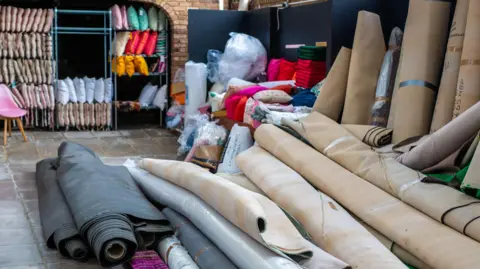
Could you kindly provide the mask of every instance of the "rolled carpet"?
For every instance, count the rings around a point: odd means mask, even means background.
[[[241,170],[275,202],[299,221],[313,238],[313,242],[326,251],[350,264],[354,268],[377,269],[392,268],[407,268],[394,255],[362,226],[349,215],[339,211],[337,204],[326,195],[320,195],[304,178],[263,149],[258,146],[254,146],[237,156],[236,160]]]
[[[169,225],[169,221],[163,216],[159,210],[146,199],[125,167],[108,166],[103,164],[93,151],[81,145],[69,142],[63,142],[58,149],[58,157],[57,180],[72,214],[81,236],[85,239],[102,266],[112,266],[123,263],[132,258],[138,248],[154,248],[162,238],[173,234],[173,230]]]
[[[193,261],[191,257],[187,251],[183,246],[176,236],[172,235],[172,236],[165,238],[161,240],[158,246],[158,252],[161,256],[164,261],[168,264],[169,269],[199,269],[198,265]]]
[[[312,253],[305,243],[306,241],[291,223],[277,205],[265,197],[256,193],[251,192],[233,183],[227,181],[191,163],[167,160],[143,159],[139,162],[139,167],[152,173],[192,192],[203,200],[238,227],[262,244],[270,248],[274,251],[287,256],[295,260],[299,260],[312,257]]]
[[[364,143],[370,146],[375,147],[381,147],[387,145],[391,143],[393,130],[391,129],[376,126],[366,125],[359,125],[343,124],[342,126],[346,129],[358,139]]]
[[[443,62],[444,52],[448,31],[448,26],[450,15],[450,1],[410,0],[402,47],[402,57],[399,76],[399,84],[398,93],[395,99],[396,104],[395,109],[393,141],[397,143],[414,136],[429,134],[436,93],[438,88],[441,69]]]
[[[235,269],[237,268],[210,240],[187,219],[175,211],[169,208],[166,208],[161,211],[170,221],[170,222],[175,229],[179,239],[188,251],[188,252],[201,269],[213,269],[217,268],[228,269]]]
[[[349,70],[351,50],[342,46],[326,78],[319,94],[313,106],[313,111],[316,111],[325,115],[333,120],[338,121],[340,117],[345,100]]]
[[[480,250],[480,244],[469,238],[441,224],[415,209],[398,200],[387,193],[348,171],[323,155],[292,136],[269,124],[264,124],[255,131],[255,138],[257,143],[277,158],[299,173],[314,186],[337,201],[348,210],[377,230],[401,246],[433,268],[446,269],[464,269],[475,268],[480,261],[478,254]]]
[[[62,255],[77,260],[84,260],[88,259],[89,249],[87,245],[80,235],[64,196],[57,182],[56,175],[56,158],[51,158],[40,161],[36,165],[36,181],[39,200],[39,209],[43,235],[46,240],[47,246],[51,248],[57,248]]]
[[[245,269],[260,268],[276,269],[278,268],[298,269],[302,268],[290,260],[281,256],[269,249],[265,247],[235,226],[202,200],[190,192],[167,181],[153,175],[144,170],[136,168],[129,168],[130,172],[136,181],[148,197],[155,202],[165,205],[181,214],[187,218],[206,236],[239,268]],[[323,268],[346,268],[345,263],[325,253],[319,253],[321,260],[326,261],[330,261],[330,265]]]
[[[480,201],[475,199],[445,185],[423,183],[424,175],[399,163],[394,159],[382,156],[375,152],[371,148],[354,137],[344,128],[323,115],[314,112],[307,117],[302,119],[297,123],[290,124],[290,126],[311,143],[313,147],[349,171],[415,208],[438,221],[478,241],[480,240]],[[430,202],[435,199],[435,203]]]
[[[244,188],[256,193],[264,195],[263,191],[260,189],[254,184],[242,173],[237,174],[217,173],[216,175],[221,177]]]
[[[458,81],[455,99],[455,103],[453,113],[453,119],[464,113],[469,108],[480,101],[480,76],[477,75],[480,73],[480,30],[478,26],[480,23],[480,1],[470,0],[466,22],[465,34],[458,77]]]
[[[344,124],[368,124],[371,116],[371,110],[375,96],[375,91],[384,56],[386,51],[385,44],[380,18],[377,14],[372,13],[365,11],[359,11],[358,16],[353,45],[349,69],[345,101],[343,114],[341,122]]]
[[[397,161],[415,170],[423,170],[437,164],[459,149],[464,143],[475,135],[480,129],[480,102],[479,102],[437,131],[421,141],[417,145],[398,157]]]
[[[476,150],[472,160],[469,168],[462,183],[461,188],[465,190],[469,189],[473,190],[473,194],[477,197],[479,197],[480,191],[480,176],[479,178],[480,172],[480,144],[477,144]]]
[[[446,50],[443,70],[437,97],[430,130],[430,134],[438,130],[452,120],[452,112],[454,109],[456,90],[460,66],[466,26],[468,8],[470,0],[457,0],[455,11]]]

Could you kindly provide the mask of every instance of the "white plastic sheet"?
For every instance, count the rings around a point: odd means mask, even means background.
[[[200,269],[197,265],[191,258],[189,254],[185,248],[181,244],[181,243],[176,236],[171,236],[164,239],[160,241],[158,248],[158,252],[163,260],[167,263],[169,269]]]

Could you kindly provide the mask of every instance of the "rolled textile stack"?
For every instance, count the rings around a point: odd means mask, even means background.
[[[313,238],[313,242],[329,253],[347,262],[354,268],[376,268],[380,269],[389,268],[406,268],[404,264],[399,260],[373,236],[348,214],[338,210],[339,205],[326,195],[320,194],[296,172],[260,147],[255,146],[237,156],[238,164],[242,171],[274,201],[302,224]]]
[[[153,175],[144,170],[136,168],[129,168],[130,172],[147,196],[152,200],[173,209],[189,219],[206,236],[229,257],[232,262],[238,267],[242,269],[260,268],[275,269],[282,268],[287,269],[299,269],[300,267],[289,259],[281,256],[262,245],[227,220],[215,210],[199,198],[190,192],[167,181]],[[334,257],[323,252],[317,248],[321,252],[315,252],[313,258],[319,260],[328,265],[322,268],[318,268],[314,266],[306,268],[315,269],[336,269],[349,268],[346,264]]]
[[[478,254],[480,250],[480,244],[440,223],[395,198],[363,179],[351,173],[317,151],[276,127],[268,124],[264,124],[255,131],[255,138],[258,144],[280,160],[299,173],[314,186],[334,199],[348,210],[377,230],[413,254],[432,268],[445,269],[466,269],[475,268],[480,261]]]
[[[342,47],[335,60],[322,87],[313,107],[313,111],[316,111],[325,115],[333,120],[338,121],[340,117],[345,100],[345,96],[347,87],[348,76],[351,53],[350,49]]]
[[[480,1],[471,0],[469,6],[465,31],[465,35],[458,77],[458,81],[456,93],[455,102],[453,113],[453,118],[457,117],[466,110],[480,101],[480,28],[478,27],[480,24]]]
[[[376,14],[365,11],[359,11],[358,17],[349,69],[345,103],[341,122],[344,124],[368,124],[371,117],[371,110],[375,96],[375,89],[385,53],[385,43],[380,20],[380,17]]]
[[[157,40],[156,46],[155,53],[160,56],[166,56],[166,31],[160,31],[158,35]]]
[[[390,109],[391,101],[395,85],[396,76],[399,63],[403,33],[397,26],[391,32],[388,51],[385,55],[380,74],[377,85],[375,97],[375,102],[373,103],[372,112],[370,123],[372,125],[383,127],[387,126]]]
[[[395,197],[410,205],[436,220],[480,242],[480,203],[475,199],[445,185],[423,183],[426,176],[401,164],[392,158],[384,157],[373,151],[370,147],[354,137],[344,128],[323,115],[315,112],[297,122],[293,122],[288,125],[310,142],[314,148],[355,174]],[[434,199],[435,203],[427,202]],[[438,197],[443,197],[439,201]]]
[[[409,6],[408,14],[402,48],[402,62],[400,67],[398,96],[396,96],[395,117],[394,125],[393,142],[397,143],[411,137],[428,134],[430,128],[433,110],[443,59],[446,40],[448,33],[448,24],[450,16],[450,2],[445,1],[411,0]]]
[[[297,53],[298,59],[296,67],[296,85],[303,88],[310,88],[325,78],[326,74],[326,47],[307,46],[303,46],[297,49]]]
[[[454,109],[456,90],[459,73],[467,19],[467,14],[470,0],[457,0],[455,11],[448,41],[443,70],[433,115],[432,123],[430,129],[430,134],[438,130],[452,120],[452,112]]]

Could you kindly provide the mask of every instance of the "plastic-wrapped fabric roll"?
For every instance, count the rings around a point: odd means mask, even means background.
[[[366,125],[360,125],[342,124],[342,126],[355,136],[358,139],[364,143],[370,146],[378,148],[387,145],[391,143],[392,136],[393,130],[391,129],[376,126]]]
[[[280,256],[262,245],[249,236],[223,217],[199,198],[190,192],[167,181],[157,177],[142,169],[129,167],[129,171],[144,192],[147,197],[156,202],[169,207],[186,217],[206,236],[238,267],[242,269],[261,268],[276,269],[280,268],[287,269],[301,269],[298,265],[286,258]]]
[[[368,146],[354,137],[344,128],[323,115],[314,112],[307,117],[302,119],[297,123],[291,122],[290,126],[311,143],[313,147],[348,170],[395,197],[410,205],[436,220],[480,242],[480,204],[478,200],[445,185],[424,183],[425,175],[403,165],[394,159],[382,157]]]
[[[338,121],[340,117],[345,100],[349,70],[351,54],[351,50],[347,48],[342,47],[337,56],[324,82],[319,95],[318,96],[312,109],[327,116],[333,120]]]
[[[453,118],[455,118],[480,101],[480,27],[480,1],[470,0],[465,31],[465,35],[459,73],[453,113]]]
[[[199,269],[198,265],[194,262],[187,251],[183,246],[176,236],[172,236],[163,239],[158,246],[158,252],[162,258],[167,264],[169,269]]]
[[[244,188],[256,193],[266,196],[261,189],[260,189],[254,184],[242,173],[237,174],[217,173],[216,175],[220,176],[220,177]]]
[[[203,63],[195,63],[190,61],[185,64],[185,75],[186,97],[185,114],[185,118],[192,115],[196,114],[199,107],[205,104],[207,95],[207,66]]]
[[[400,49],[403,36],[403,32],[396,26],[391,33],[389,43],[389,49],[385,55],[377,85],[375,97],[375,101],[372,107],[372,113],[370,123],[372,125],[383,127],[387,126],[391,102],[399,61],[401,49]]]
[[[196,165],[191,163],[168,160],[148,159],[142,159],[139,163],[140,168],[144,169],[175,184],[188,190],[198,196],[234,224],[262,244],[281,254],[292,257],[296,260],[312,257],[312,253],[305,240],[295,228],[277,205],[265,197],[246,190],[211,173]]]
[[[402,63],[400,67],[398,96],[396,97],[395,118],[394,125],[393,142],[397,143],[411,137],[428,134],[430,128],[436,93],[438,89],[440,75],[446,41],[448,33],[448,27],[451,3],[447,1],[410,0],[409,8],[402,47]]]
[[[343,114],[341,122],[345,124],[368,124],[371,116],[371,110],[375,96],[375,90],[386,49],[380,18],[377,14],[372,13],[365,11],[359,11],[358,16],[357,23],[350,62],[345,102]]]
[[[242,171],[274,201],[302,224],[313,238],[313,242],[326,251],[350,264],[353,268],[378,269],[391,268],[406,268],[404,264],[362,226],[349,215],[342,212],[338,209],[339,205],[329,197],[323,194],[319,194],[312,186],[295,171],[258,146],[255,146],[237,156],[237,162]]]
[[[452,112],[454,108],[455,98],[460,65],[464,40],[467,17],[468,8],[470,0],[457,0],[455,11],[448,41],[443,70],[435,106],[430,132],[431,133],[436,131],[452,120]]]
[[[162,212],[170,221],[176,232],[178,238],[188,251],[191,256],[201,269],[213,269],[217,268],[228,269],[236,269],[237,267],[199,230],[188,220],[180,214],[169,208],[165,208]]]
[[[395,198],[368,182],[350,172],[296,138],[269,124],[264,124],[255,131],[255,138],[258,144],[280,160],[299,173],[314,186],[334,199],[348,210],[377,230],[400,245],[411,253],[415,253],[417,257],[433,268],[442,269],[465,269],[476,268],[480,261],[480,244],[425,215]],[[440,199],[435,199],[436,204]]]

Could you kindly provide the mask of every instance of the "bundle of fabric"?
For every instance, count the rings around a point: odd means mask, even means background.
[[[33,127],[48,127],[53,128],[54,124],[54,119],[55,97],[53,87],[45,84],[38,85],[30,84],[20,84],[17,89],[14,85],[11,89],[12,97],[14,101],[20,108],[23,108],[28,111],[24,118],[24,125],[26,128]]]
[[[293,106],[297,107],[304,106],[309,107],[313,107],[317,98],[314,93],[309,90],[303,90],[293,96],[291,103]]]
[[[0,41],[2,45],[0,49],[0,57],[5,58],[12,58],[19,59],[17,58],[28,59],[41,59],[46,60],[52,58],[52,52],[49,48],[52,46],[51,41],[51,37],[49,34],[37,33],[12,33],[0,32]]]
[[[39,187],[39,194],[42,228],[47,239],[53,235],[53,241],[59,250],[65,248],[62,252],[67,253],[72,257],[83,257],[85,252],[76,239],[70,244],[73,239],[83,238],[91,251],[96,257],[102,266],[113,266],[124,263],[132,258],[138,248],[156,248],[162,239],[173,234],[168,219],[144,197],[125,167],[116,167],[104,165],[96,154],[91,150],[81,145],[69,142],[63,142],[58,150],[58,157],[55,162],[47,161],[39,163],[39,167],[46,166],[37,171],[37,180]],[[72,215],[75,224],[72,226]]]
[[[34,9],[26,8],[28,9],[19,8],[12,6],[2,6],[0,9],[0,14],[1,20],[0,27],[0,31],[5,32],[31,32],[46,33],[50,31],[53,22],[53,18],[54,14],[52,9]]]
[[[228,118],[238,121],[243,121],[243,114],[245,110],[246,103],[249,97],[251,97],[258,92],[263,91],[268,89],[261,86],[250,86],[252,87],[247,87],[237,92],[232,94],[229,96],[225,95],[224,100],[225,98],[225,106]]]
[[[412,207],[404,203],[347,170],[319,152],[294,137],[271,125],[263,125],[255,131],[256,142],[273,155],[299,173],[314,186],[334,199],[351,212],[390,239],[395,242],[433,268],[447,269],[452,268],[468,268],[475,267],[480,258],[474,254],[480,252],[480,244],[473,240],[436,221]],[[331,147],[325,151],[330,157],[340,163],[340,158],[348,160],[345,154],[332,154]],[[314,137],[319,138],[328,137],[332,128],[325,128],[321,135],[317,133]],[[365,175],[381,175],[383,182],[385,173],[363,170]],[[350,145],[348,153],[355,158],[351,152],[359,152]],[[403,193],[410,196],[411,186]],[[353,138],[343,138],[342,141],[351,142]],[[436,204],[447,196],[439,195],[442,199],[436,199]],[[422,192],[416,196],[424,200],[424,196]],[[411,178],[408,174],[402,178]],[[425,187],[430,185],[418,183]],[[431,188],[438,188],[434,184]],[[307,136],[310,141],[312,136]]]
[[[0,81],[7,84],[10,84],[14,82],[24,83],[45,84],[52,84],[53,80],[53,69],[52,62],[48,60],[42,60],[36,59],[32,60],[20,59],[15,60],[13,59],[0,59]]]
[[[150,250],[148,251],[137,251],[130,262],[129,263],[132,269],[143,269],[147,268],[158,269],[173,269],[168,267],[155,251]]]
[[[158,35],[156,44],[155,53],[160,56],[166,56],[166,47],[167,43],[166,36],[167,35],[166,31],[160,31]]]
[[[59,128],[64,128],[67,130],[70,128],[75,128],[79,130],[89,130],[93,129],[98,130],[108,130],[112,128],[112,103],[97,103],[93,104],[87,103],[65,103],[67,104],[57,103],[55,112],[56,116],[56,123]]]
[[[163,259],[168,265],[168,269],[200,269],[197,265],[191,258],[189,254],[175,235],[162,239],[158,246],[158,251]]]
[[[301,267],[286,256],[280,256],[278,250],[274,250],[271,246],[264,246],[234,225],[201,199],[190,192],[167,181],[153,175],[144,170],[136,168],[129,168],[130,172],[147,196],[152,200],[160,204],[165,205],[181,214],[187,218],[225,254],[237,267],[242,269],[259,268],[266,268],[270,269],[279,268],[299,269]],[[318,269],[323,268],[334,269],[349,268],[345,263],[327,254],[320,249],[310,244],[313,255],[313,259],[301,259],[299,263],[306,266],[310,269]],[[313,265],[306,265],[309,261],[314,261]],[[268,224],[275,225],[275,222]],[[222,183],[224,179],[220,179]]]
[[[326,74],[326,47],[304,46],[297,49],[298,60],[296,67],[296,85],[300,87],[306,88],[310,88],[325,78]]]

